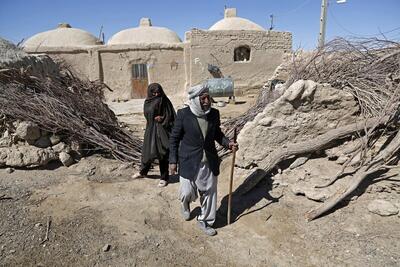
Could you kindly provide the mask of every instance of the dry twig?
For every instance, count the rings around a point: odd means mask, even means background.
[[[52,223],[51,217],[50,215],[47,219],[46,230],[45,237],[41,243],[42,244],[48,241],[49,239],[49,235],[51,223]]]

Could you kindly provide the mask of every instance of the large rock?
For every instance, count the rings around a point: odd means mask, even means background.
[[[294,143],[311,140],[319,135],[324,133],[329,130],[355,122],[355,115],[359,112],[359,107],[351,94],[344,91],[335,89],[330,86],[317,84],[311,81],[305,81],[301,80],[296,82],[286,90],[282,96],[269,105],[250,122],[245,125],[238,137],[240,148],[237,155],[237,164],[241,167],[248,167],[256,165],[262,165],[262,160],[275,149],[283,146],[288,143]]]
[[[74,164],[74,160],[68,153],[64,152],[60,152],[59,154],[59,158],[62,164],[67,167],[72,166],[70,165]]]
[[[50,161],[58,159],[58,157],[54,151],[50,148],[46,149],[39,148],[32,146],[12,146],[14,147],[0,148],[0,167],[6,166],[13,167],[33,167],[46,165]]]
[[[22,121],[24,122],[19,123],[16,129],[16,130],[15,134],[21,139],[28,141],[34,141],[40,138],[41,134],[40,133],[40,128],[35,124],[31,122],[27,121]]]
[[[395,215],[399,213],[399,209],[393,204],[385,200],[383,200],[377,199],[379,200],[374,200],[368,204],[368,210],[373,213],[377,214],[381,216],[388,216]]]

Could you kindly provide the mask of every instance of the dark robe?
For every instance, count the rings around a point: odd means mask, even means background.
[[[198,122],[197,118],[192,112],[188,106],[179,110],[178,111],[176,120],[170,138],[170,144],[169,163],[174,164],[179,163],[179,175],[187,179],[191,180],[195,179],[201,163],[204,153],[205,153],[209,167],[212,172],[215,176],[218,176],[220,172],[220,160],[216,149],[215,142],[216,141],[225,148],[229,148],[229,139],[222,133],[220,126],[220,115],[217,109],[211,108],[209,113],[205,116],[208,123],[206,134],[204,137]]]
[[[162,160],[168,160],[169,148],[169,137],[176,115],[174,108],[171,102],[165,94],[162,87],[157,83],[153,83],[148,86],[148,95],[144,103],[144,115],[147,120],[142,151],[142,164],[147,165],[155,159]],[[155,116],[162,116],[163,120],[160,122],[155,121]],[[160,91],[160,96],[153,96],[154,91]]]

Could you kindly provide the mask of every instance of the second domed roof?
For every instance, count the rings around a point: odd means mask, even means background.
[[[145,44],[158,43],[168,44],[175,43],[181,43],[181,41],[177,34],[173,31],[169,29],[162,27],[156,27],[152,26],[150,19],[146,18],[141,18],[139,27],[132,28],[120,31],[114,35],[109,39],[107,44],[111,45],[120,44],[128,44],[141,43]]]
[[[246,30],[265,31],[265,29],[259,25],[247,19],[239,17],[236,16],[236,8],[226,8],[225,11],[224,19],[221,20],[217,22],[212,26],[208,29],[211,30]]]

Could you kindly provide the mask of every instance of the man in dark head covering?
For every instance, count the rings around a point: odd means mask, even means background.
[[[180,185],[180,196],[182,217],[186,220],[190,220],[190,210],[189,203],[196,200],[198,191],[200,195],[201,209],[201,213],[198,217],[198,224],[201,230],[208,235],[215,235],[216,231],[211,227],[215,221],[217,200],[217,177],[219,174],[219,168],[220,162],[215,145],[215,141],[225,147],[230,149],[237,148],[237,144],[229,141],[222,132],[220,126],[220,118],[219,111],[211,107],[211,100],[208,87],[204,84],[200,84],[192,87],[188,90],[189,106],[178,110],[176,120],[170,138],[170,154],[169,158],[170,166],[170,173],[175,174],[177,170],[177,164],[179,165]]]
[[[175,111],[171,102],[165,94],[160,84],[156,83],[153,83],[148,86],[148,94],[144,104],[144,115],[146,119],[146,127],[142,151],[141,168],[139,173],[133,175],[132,178],[140,178],[146,176],[151,166],[152,162],[156,159],[158,159],[160,168],[161,178],[159,184],[160,187],[167,185],[169,177],[168,170],[169,141],[169,137],[176,115]]]

